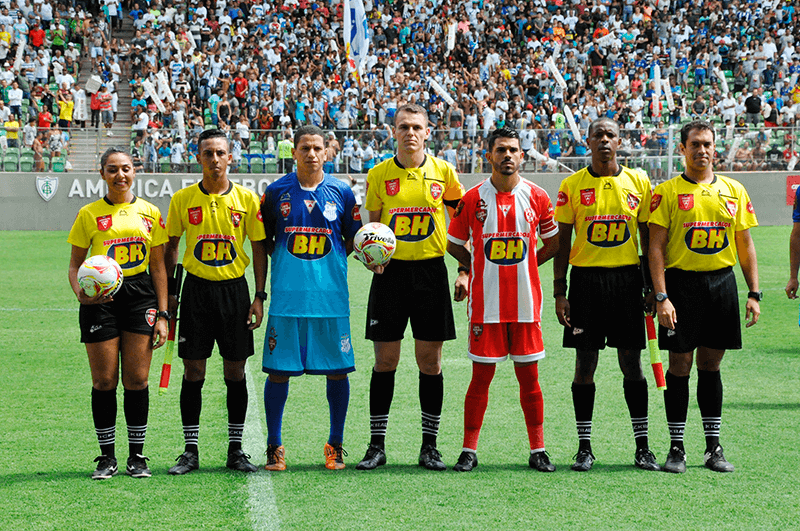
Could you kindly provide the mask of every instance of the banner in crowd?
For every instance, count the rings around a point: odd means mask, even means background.
[[[366,61],[369,47],[369,40],[367,30],[367,18],[364,6],[362,0],[346,0],[344,7],[343,26],[344,30],[345,52],[347,62],[349,70],[355,73],[357,80],[361,79]]]

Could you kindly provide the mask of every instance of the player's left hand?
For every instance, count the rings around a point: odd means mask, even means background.
[[[256,297],[250,307],[247,319],[248,325],[249,330],[254,330],[260,327],[263,319],[263,302],[260,297]],[[252,320],[255,315],[255,321]]]
[[[164,345],[168,337],[169,325],[168,321],[166,319],[158,318],[154,326],[152,338],[153,342],[153,350],[157,349]]]
[[[468,296],[469,292],[469,286],[468,282],[469,276],[466,274],[462,274],[460,273],[456,279],[454,285],[454,301],[459,302],[464,300]]]
[[[745,326],[748,328],[756,324],[758,321],[760,314],[760,306],[759,302],[752,298],[748,298],[746,303],[746,307],[745,320],[748,321]]]

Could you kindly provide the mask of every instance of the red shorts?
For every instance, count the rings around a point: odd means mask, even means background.
[[[602,77],[604,74],[604,68],[601,64],[597,66],[591,66],[592,76],[597,77]]]
[[[513,361],[522,363],[536,361],[545,357],[545,352],[542,339],[541,323],[470,323],[469,357],[473,361],[484,363],[498,363],[509,358]]]

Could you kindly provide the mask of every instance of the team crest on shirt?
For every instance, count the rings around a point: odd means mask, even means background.
[[[581,200],[581,204],[585,206],[590,206],[594,204],[596,199],[595,193],[595,189],[591,188],[592,189],[585,189],[580,191]]]
[[[237,228],[240,226],[243,214],[241,213],[243,212],[236,211],[231,208],[231,221],[234,227]]]
[[[340,349],[342,353],[348,353],[351,349],[351,343],[350,336],[349,334],[345,334],[341,336],[340,341]]]
[[[277,345],[277,334],[275,328],[271,327],[269,331],[267,342],[270,353],[271,355]]]
[[[499,205],[499,207],[502,212],[504,216],[506,216],[510,210],[511,206],[512,205]]]
[[[393,196],[398,194],[400,186],[399,178],[385,181],[386,192],[388,196]]]
[[[627,201],[628,205],[631,210],[635,210],[639,207],[640,199],[632,193],[628,193],[627,197]]]
[[[155,325],[157,313],[156,309],[152,308],[148,309],[145,313],[146,320],[149,326],[151,326],[151,327]]]
[[[199,207],[190,207],[188,210],[188,215],[190,224],[195,225],[199,225],[202,221],[203,217],[202,212],[202,207],[198,206]]]
[[[305,205],[309,213],[310,214],[313,210],[316,204],[316,200],[311,200],[305,199],[307,200],[304,200]]]
[[[165,223],[163,217],[160,216],[159,219],[159,225],[162,229],[166,229]]]
[[[142,215],[141,219],[144,226],[148,233],[152,233],[153,221],[152,219]]]
[[[472,333],[476,341],[479,338],[482,333],[483,329],[483,326],[479,324],[474,324],[472,327]]]
[[[524,212],[524,215],[526,220],[529,224],[533,224],[535,220],[535,214],[533,209],[531,208],[526,208]]]
[[[568,197],[566,193],[562,191],[559,191],[557,197],[557,206],[559,207],[565,205],[568,201]]]
[[[355,221],[361,221],[362,217],[361,219],[360,209],[358,205],[357,205],[353,207],[351,215],[352,215],[352,219]]]
[[[655,211],[659,206],[662,199],[662,195],[660,194],[654,194],[651,200],[650,207],[650,211],[651,213]]]
[[[485,201],[482,199],[478,201],[476,207],[476,211],[475,215],[477,220],[482,224],[484,224],[487,217],[487,207]]]
[[[737,209],[737,205],[735,201],[730,200],[726,200],[726,207],[729,213],[732,217],[736,216]]]
[[[331,201],[326,201],[325,206],[323,211],[323,215],[326,219],[330,221],[334,221],[337,216],[337,210],[335,202]]]
[[[288,217],[291,211],[291,204],[288,202],[282,202],[280,205],[280,211],[283,217],[286,218]]]
[[[754,208],[752,204],[752,202],[748,201],[746,208],[747,212],[751,214],[754,214]]]
[[[430,192],[433,199],[436,200],[442,195],[443,188],[442,188],[441,184],[437,183],[438,182],[433,182],[430,187]]]
[[[678,203],[679,209],[684,211],[688,211],[692,209],[694,205],[694,194],[678,194]]]
[[[100,216],[96,218],[97,226],[100,231],[105,231],[109,230],[112,226],[112,215],[106,215],[104,216]]]

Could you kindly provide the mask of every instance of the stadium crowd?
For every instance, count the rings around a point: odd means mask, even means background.
[[[9,110],[2,116],[9,144],[30,116],[38,116],[37,130],[48,132],[55,123],[41,120],[42,109],[56,109],[60,129],[102,122],[110,129],[118,112],[130,112],[133,130],[140,132],[134,155],[151,172],[165,156],[178,168],[195,159],[196,135],[210,124],[230,132],[236,162],[245,161],[253,139],[279,158],[278,144],[300,125],[312,123],[335,133],[329,142],[336,172],[363,173],[394,148],[389,125],[398,106],[417,102],[429,109],[433,134],[431,150],[464,171],[479,171],[487,133],[508,124],[522,131],[523,147],[581,166],[588,161],[585,135],[589,122],[601,116],[613,117],[624,126],[624,154],[659,157],[667,152],[666,127],[700,117],[714,120],[722,137],[720,158],[731,170],[784,169],[795,155],[792,134],[770,132],[770,128],[794,128],[800,107],[800,55],[795,42],[798,29],[795,2],[719,1],[563,0],[365,1],[371,47],[361,78],[348,71],[342,37],[342,2],[297,0],[270,3],[259,0],[103,2],[102,11],[92,14],[78,2],[73,6],[45,1],[5,1],[0,21],[1,92]],[[111,99],[95,97],[76,85],[81,54],[92,57],[92,68],[102,80]],[[126,18],[134,24],[135,37],[124,41],[112,36]],[[575,143],[563,109],[568,105],[584,138]],[[657,69],[669,82],[672,104],[653,78]],[[131,109],[117,109],[119,91],[131,90]],[[567,86],[558,84],[544,62],[552,57]],[[143,84],[152,82],[164,104],[158,105]],[[431,78],[444,87],[447,97],[431,89]],[[162,72],[175,101],[155,77]],[[660,163],[654,162],[653,173],[662,172]]]

